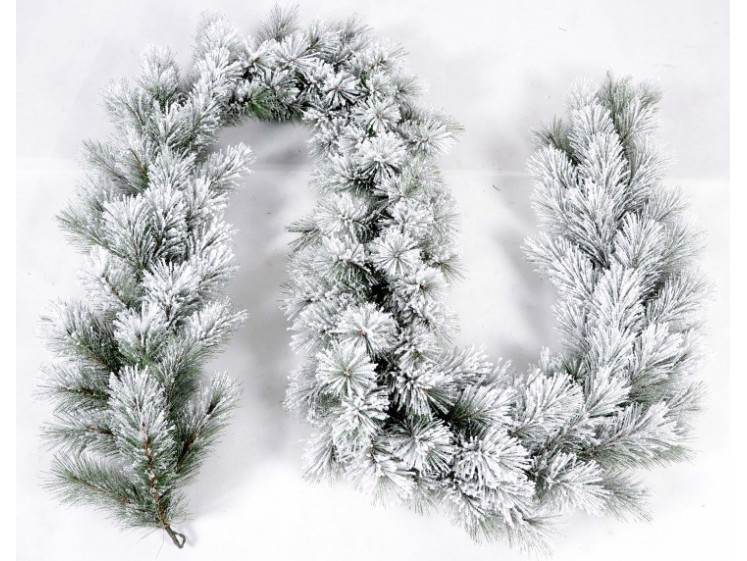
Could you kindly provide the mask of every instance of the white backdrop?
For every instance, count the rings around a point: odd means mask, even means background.
[[[245,33],[255,31],[272,6],[272,1],[201,0],[24,0],[18,3],[17,159],[17,535],[19,560],[89,560],[326,559],[522,559],[501,543],[477,545],[441,516],[420,518],[402,509],[377,507],[345,485],[330,487],[304,483],[299,472],[305,427],[282,408],[286,374],[297,361],[289,349],[285,320],[278,308],[287,236],[283,227],[312,207],[307,183],[309,168],[303,127],[251,123],[223,134],[222,144],[246,140],[257,154],[256,169],[233,199],[228,218],[237,226],[236,251],[242,268],[229,287],[235,305],[249,310],[250,319],[211,368],[227,371],[243,383],[243,401],[223,439],[187,491],[193,516],[179,526],[190,542],[179,552],[162,533],[120,532],[99,513],[84,508],[61,508],[42,487],[50,456],[39,440],[39,426],[50,417],[50,406],[34,397],[40,363],[52,358],[38,337],[39,318],[50,300],[79,295],[75,272],[82,261],[60,234],[54,219],[83,177],[77,160],[82,139],[101,138],[111,131],[100,103],[100,92],[109,80],[135,75],[146,43],[169,43],[187,65],[198,14],[206,9],[224,13]],[[703,265],[714,284],[705,347],[709,356],[701,371],[710,393],[695,436],[696,460],[642,475],[652,489],[652,522],[624,523],[574,514],[557,539],[554,559],[668,559],[716,556],[726,542],[728,383],[729,30],[727,1],[469,0],[384,0],[352,2],[322,0],[300,3],[301,20],[344,18],[355,12],[379,34],[402,44],[409,53],[408,66],[430,86],[425,102],[446,110],[465,126],[465,131],[442,168],[455,193],[463,227],[461,238],[468,278],[451,291],[451,302],[462,320],[461,344],[484,344],[490,356],[510,358],[521,368],[536,357],[541,346],[554,344],[551,289],[523,260],[519,245],[536,227],[527,200],[532,185],[523,168],[532,148],[530,131],[560,113],[571,82],[578,77],[601,79],[606,71],[659,82],[665,93],[661,108],[661,138],[677,158],[667,182],[681,185],[692,200],[692,220],[707,236]]]

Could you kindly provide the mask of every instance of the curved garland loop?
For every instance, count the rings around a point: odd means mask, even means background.
[[[682,224],[680,197],[660,185],[664,161],[649,139],[658,96],[651,88],[608,78],[600,88],[578,87],[570,98],[569,117],[538,136],[540,147],[529,164],[537,182],[534,203],[547,233],[525,245],[530,259],[555,283],[560,297],[555,310],[563,340],[560,353],[543,352],[537,365],[519,373],[504,362],[493,365],[476,349],[452,349],[452,318],[443,301],[448,283],[459,274],[452,199],[437,173],[435,158],[450,145],[457,127],[447,118],[417,105],[417,82],[399,68],[400,51],[376,41],[357,22],[296,28],[292,16],[276,11],[257,38],[244,40],[220,18],[207,18],[198,34],[194,76],[182,81],[172,55],[161,48],[148,52],[140,80],[113,88],[107,102],[121,132],[105,144],[87,146],[96,175],[62,220],[88,254],[88,301],[63,305],[52,321],[63,360],[54,367],[49,389],[56,397],[58,422],[49,432],[60,448],[54,469],[64,498],[106,506],[128,525],[164,528],[180,548],[184,540],[170,525],[182,510],[179,486],[192,474],[235,400],[234,387],[222,376],[199,388],[199,366],[242,318],[217,296],[231,269],[230,231],[221,219],[227,195],[247,161],[249,150],[242,146],[215,153],[208,151],[220,128],[248,115],[278,121],[301,119],[309,123],[319,199],[311,216],[295,224],[285,307],[294,331],[292,346],[307,359],[292,376],[286,404],[304,414],[317,431],[307,450],[307,474],[313,478],[344,476],[380,498],[403,502],[422,512],[433,506],[446,510],[477,539],[501,536],[522,547],[543,546],[548,525],[558,514],[577,508],[587,512],[642,515],[643,492],[630,470],[685,458],[689,416],[697,407],[700,388],[690,377],[697,358],[694,348],[704,284],[690,269],[694,238]]]

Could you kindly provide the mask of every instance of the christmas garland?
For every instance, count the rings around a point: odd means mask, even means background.
[[[554,310],[564,340],[558,354],[543,352],[537,364],[520,373],[505,362],[491,364],[479,350],[452,348],[453,318],[444,303],[446,287],[459,273],[452,199],[438,173],[435,158],[451,145],[456,127],[448,118],[419,106],[417,82],[400,68],[401,51],[374,40],[366,28],[354,22],[297,29],[292,16],[276,11],[257,38],[243,40],[222,18],[208,17],[198,34],[193,75],[183,80],[170,51],[149,50],[138,82],[113,87],[106,100],[119,132],[105,143],[86,146],[94,174],[61,220],[85,253],[86,301],[62,303],[48,319],[61,359],[51,367],[47,389],[56,402],[56,422],[46,431],[56,448],[55,487],[65,500],[100,505],[128,526],[163,528],[180,548],[185,538],[170,526],[184,511],[181,485],[194,473],[237,399],[235,386],[223,375],[201,382],[201,365],[243,319],[219,294],[232,269],[231,231],[222,218],[228,195],[250,156],[244,145],[212,153],[210,147],[221,128],[248,116],[275,121],[304,120],[312,131],[310,145],[317,162],[313,182],[320,194],[313,214],[291,226],[298,235],[291,252],[285,308],[293,329],[292,346],[306,361],[292,376],[286,405],[304,414],[316,431],[307,448],[307,474],[314,479],[343,476],[378,497],[404,503],[420,511],[445,510],[476,539],[502,537],[522,547],[541,546],[554,517],[569,510],[642,516],[644,491],[631,475],[633,469],[684,459],[691,413],[696,409],[701,386],[691,378],[704,282],[690,269],[695,244],[681,217],[681,197],[661,185],[664,161],[649,137],[659,95],[650,87],[608,78],[600,87],[578,86],[570,98],[568,117],[537,136],[540,146],[529,165],[538,185],[533,199],[545,233],[525,246],[530,259],[554,282],[560,298]]]

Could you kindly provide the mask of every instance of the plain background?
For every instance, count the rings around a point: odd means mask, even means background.
[[[287,323],[278,308],[288,235],[283,228],[314,204],[307,183],[311,162],[305,154],[306,131],[302,127],[252,123],[225,132],[220,143],[249,142],[258,158],[254,170],[232,201],[228,219],[240,230],[234,242],[241,269],[228,288],[235,305],[250,311],[249,321],[210,369],[227,371],[244,385],[241,407],[195,482],[186,489],[193,516],[178,526],[190,539],[185,550],[177,551],[162,533],[120,532],[97,511],[59,506],[42,487],[50,455],[39,440],[39,427],[50,418],[50,406],[34,397],[40,364],[52,358],[38,336],[39,320],[50,300],[80,295],[76,272],[82,261],[59,232],[54,219],[83,177],[78,154],[83,139],[102,138],[112,132],[99,100],[108,80],[135,76],[143,49],[148,43],[170,44],[187,66],[199,13],[207,9],[223,13],[245,34],[256,30],[273,5],[266,1],[25,0],[17,5],[17,552],[20,560],[321,559],[503,559],[526,558],[501,543],[477,545],[441,515],[420,518],[403,509],[378,507],[344,484],[332,487],[305,483],[299,471],[306,427],[281,407],[287,374],[297,361],[288,347]],[[534,360],[542,346],[553,346],[552,287],[532,273],[518,246],[537,229],[527,200],[532,186],[524,165],[532,150],[530,131],[563,111],[566,94],[574,78],[601,79],[606,71],[658,82],[664,91],[659,139],[677,156],[666,183],[681,185],[691,200],[691,220],[706,236],[702,265],[714,285],[704,344],[708,357],[700,372],[710,392],[693,441],[698,454],[692,462],[640,474],[652,490],[651,522],[628,523],[573,514],[556,539],[554,560],[722,558],[727,536],[728,481],[722,467],[728,462],[729,290],[729,9],[727,1],[568,1],[320,1],[299,3],[301,21],[340,19],[357,13],[378,35],[402,44],[409,53],[407,64],[429,87],[424,103],[446,110],[466,128],[442,167],[463,219],[461,239],[467,278],[451,290],[450,301],[462,320],[459,343],[484,345],[490,356],[511,358],[518,368]]]

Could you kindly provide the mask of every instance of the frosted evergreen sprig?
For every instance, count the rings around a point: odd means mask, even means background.
[[[555,311],[564,342],[557,353],[544,352],[536,364],[522,373],[506,362],[492,364],[478,349],[453,349],[454,317],[443,301],[449,283],[460,274],[453,201],[439,174],[435,159],[449,147],[458,128],[449,118],[418,105],[418,82],[401,68],[401,50],[374,39],[367,29],[354,21],[297,28],[293,14],[276,11],[260,34],[243,40],[220,18],[208,19],[199,34],[195,75],[182,86],[172,61],[160,65],[159,51],[149,54],[139,88],[114,95],[113,111],[135,134],[121,135],[112,145],[92,146],[92,159],[107,181],[84,194],[83,203],[65,222],[93,255],[107,255],[105,279],[115,279],[116,292],[103,290],[102,308],[66,312],[83,347],[76,346],[62,369],[92,393],[78,392],[75,399],[97,413],[89,417],[126,436],[112,439],[86,436],[84,449],[107,458],[130,451],[134,424],[125,424],[143,392],[155,392],[148,406],[157,408],[175,397],[153,389],[163,383],[145,356],[200,339],[179,332],[160,338],[173,325],[158,315],[177,276],[165,270],[146,276],[158,251],[179,246],[182,233],[151,243],[153,233],[181,227],[181,219],[153,218],[130,199],[148,194],[163,202],[208,164],[237,174],[240,149],[216,156],[206,152],[219,126],[250,116],[278,121],[303,119],[311,128],[310,151],[317,158],[313,181],[320,195],[311,215],[295,223],[285,306],[293,330],[292,345],[306,360],[291,376],[287,406],[304,414],[316,432],[306,451],[309,478],[345,477],[378,498],[404,503],[420,511],[445,510],[476,539],[503,537],[522,547],[542,547],[554,518],[575,508],[591,513],[642,514],[644,491],[634,479],[634,469],[684,459],[691,413],[696,409],[700,388],[692,376],[704,283],[690,265],[696,247],[680,216],[683,205],[676,193],[661,186],[665,162],[650,138],[658,95],[651,87],[609,77],[600,87],[580,86],[571,95],[568,117],[538,136],[540,147],[529,164],[538,186],[534,200],[545,234],[525,244],[530,259],[556,284],[559,298]],[[152,451],[170,450],[182,433],[167,424],[186,410],[198,369],[191,368],[183,374],[189,385],[164,416],[150,409],[137,414],[153,428]],[[214,331],[236,323],[199,283],[189,282],[189,294],[177,300]],[[104,498],[140,485],[133,471],[139,464],[101,476],[98,463],[81,467],[81,477],[107,484]],[[156,487],[174,490],[180,479],[166,459]],[[102,493],[72,481],[76,498],[100,498]],[[64,429],[78,429],[79,414],[61,408]],[[188,162],[151,176],[149,168],[161,160]],[[151,516],[144,525],[168,527]],[[194,242],[199,249],[212,251],[216,246]],[[144,272],[131,275],[121,262]],[[214,241],[211,228],[197,230]],[[64,446],[77,439],[59,436]],[[225,191],[217,189],[221,210]]]
[[[225,119],[226,104],[240,70],[230,56],[231,35],[209,35],[206,29],[197,42],[194,79],[182,79],[170,51],[152,48],[145,57],[142,73],[136,82],[112,85],[105,103],[118,132],[104,143],[92,142],[86,145],[91,171],[77,198],[60,216],[62,224],[86,257],[81,276],[86,298],[57,304],[44,319],[59,360],[48,366],[44,390],[55,404],[54,421],[44,431],[55,450],[51,485],[64,501],[100,506],[125,526],[162,528],[180,548],[186,538],[171,525],[186,514],[181,488],[197,469],[237,400],[237,385],[223,374],[206,379],[200,375],[205,359],[219,349],[243,318],[220,293],[234,266],[230,243],[232,232],[223,217],[228,195],[248,162],[249,149],[240,145],[218,153],[207,150]]]

